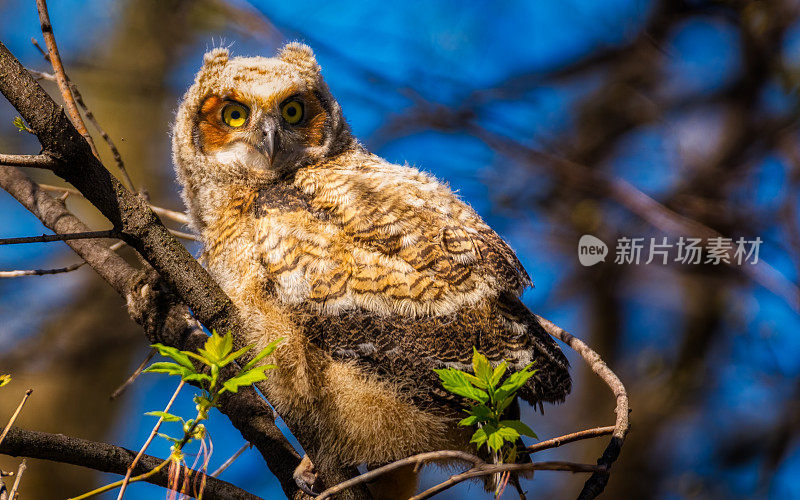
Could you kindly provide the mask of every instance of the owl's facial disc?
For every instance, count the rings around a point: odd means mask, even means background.
[[[331,116],[328,101],[324,101],[318,92],[288,87],[265,94],[258,92],[243,94],[210,95],[203,100],[198,114],[196,141],[199,149],[227,171],[245,175],[250,172],[260,175],[266,171],[280,175],[322,159],[331,152],[331,145],[334,133],[330,124]]]

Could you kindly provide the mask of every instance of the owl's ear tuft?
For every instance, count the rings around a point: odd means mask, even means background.
[[[309,74],[318,74],[320,69],[312,49],[308,45],[298,42],[290,42],[283,47],[279,53],[278,58],[288,63],[299,67],[300,69]]]
[[[203,60],[205,66],[219,65],[223,65],[228,62],[229,56],[229,50],[226,48],[216,48],[204,54]]]

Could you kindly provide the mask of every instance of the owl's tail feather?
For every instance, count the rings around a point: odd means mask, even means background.
[[[519,365],[526,365],[532,361],[535,372],[526,385],[519,390],[519,396],[524,400],[533,405],[538,405],[541,411],[543,402],[554,403],[560,403],[566,398],[572,388],[572,380],[569,374],[569,363],[556,342],[545,330],[533,314],[517,299],[512,301],[507,299],[503,305],[503,314],[514,322],[525,326],[525,332],[521,334],[505,333],[510,337],[505,341],[506,345],[513,346],[513,353]]]

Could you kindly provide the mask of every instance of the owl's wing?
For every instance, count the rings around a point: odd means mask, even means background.
[[[295,183],[306,192],[314,194],[309,201],[312,212],[327,214],[333,237],[326,255],[335,261],[327,273],[309,272],[310,288],[308,299],[336,310],[363,307],[381,313],[394,313],[413,316],[450,314],[463,307],[502,293],[518,296],[532,282],[513,251],[470,207],[432,177],[410,168],[387,164],[378,164],[366,171],[334,170],[304,172]]]

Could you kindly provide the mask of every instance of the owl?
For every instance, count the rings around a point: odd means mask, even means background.
[[[496,364],[508,360],[511,372],[534,362],[538,371],[518,395],[531,404],[562,401],[571,388],[567,359],[520,300],[521,292],[532,283],[513,251],[471,208],[438,179],[411,166],[393,164],[367,151],[353,136],[340,108],[325,82],[312,50],[302,43],[289,43],[274,57],[231,57],[226,49],[217,48],[204,55],[204,63],[180,105],[173,130],[174,163],[191,223],[204,242],[203,258],[210,272],[243,314],[249,343],[262,347],[279,336],[284,338],[272,361],[277,365],[262,390],[291,428],[315,429],[308,437],[315,460],[333,464],[378,466],[417,453],[442,449],[469,449],[469,430],[456,426],[464,401],[443,390],[433,369],[449,367],[470,371],[473,346]],[[400,481],[413,491],[414,479]]]

